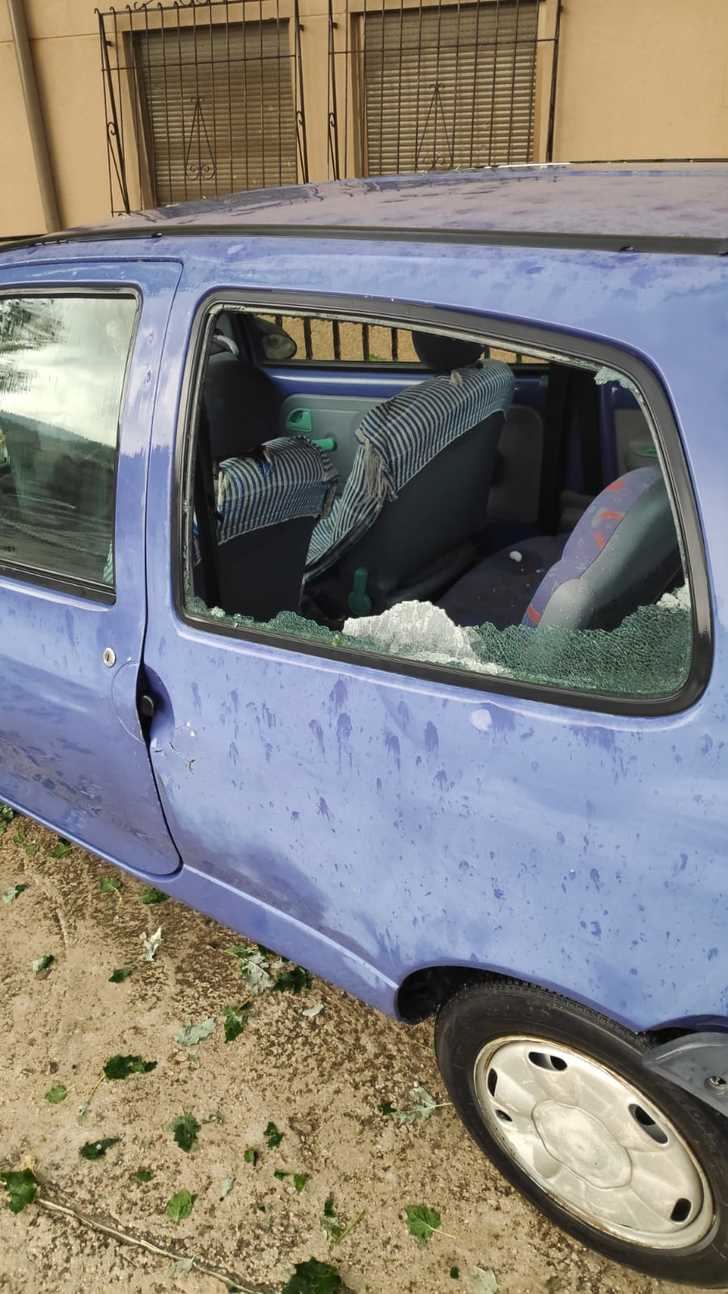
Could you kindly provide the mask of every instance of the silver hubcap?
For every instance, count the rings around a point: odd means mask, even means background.
[[[687,1247],[703,1239],[712,1224],[714,1211],[710,1189],[698,1161],[669,1120],[639,1090],[613,1072],[578,1051],[537,1038],[517,1037],[490,1043],[477,1056],[474,1071],[475,1091],[487,1128],[521,1169],[560,1205],[598,1229],[636,1244],[665,1249]]]

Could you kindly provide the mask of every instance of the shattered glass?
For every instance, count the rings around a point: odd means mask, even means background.
[[[684,684],[691,664],[692,624],[689,595],[686,587],[664,595],[657,604],[640,607],[613,630],[578,630],[547,627],[538,630],[519,624],[500,629],[489,623],[473,628],[458,627],[442,609],[425,602],[401,603],[377,616],[346,621],[342,631],[334,631],[292,612],[282,612],[264,624],[239,615],[228,616],[221,608],[208,609],[199,599],[192,599],[190,610],[243,631],[252,628],[332,647],[347,648],[393,658],[422,661],[482,674],[506,676],[516,681],[555,685],[574,690],[594,691],[608,695],[657,696],[673,694]]]

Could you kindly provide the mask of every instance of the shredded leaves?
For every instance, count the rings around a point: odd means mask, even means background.
[[[122,882],[118,877],[112,876],[105,876],[101,878],[99,885],[100,892],[104,894],[117,893],[122,889]]]
[[[283,971],[278,975],[273,984],[273,991],[289,991],[297,994],[310,987],[312,980],[310,973],[301,966],[294,966],[289,969]]]
[[[281,1144],[284,1134],[280,1132],[276,1125],[270,1120],[266,1127],[264,1135],[269,1149],[275,1149]]]
[[[322,1219],[321,1218],[322,1226],[332,1244],[336,1243],[342,1239],[346,1231],[346,1224],[341,1220],[337,1214],[333,1197],[329,1196],[325,1201]]]
[[[66,857],[71,851],[73,847],[71,843],[62,837],[58,837],[55,845],[50,852],[50,858],[59,859]]]
[[[126,980],[133,972],[134,968],[130,966],[115,969],[109,978],[109,982],[116,983],[120,983]]]
[[[290,1176],[290,1172],[285,1171],[281,1170],[274,1170],[274,1177],[278,1180],[285,1180]]]
[[[192,1150],[196,1142],[201,1125],[191,1113],[185,1113],[175,1118],[171,1126],[175,1143],[184,1151],[188,1153]]]
[[[325,1010],[324,1003],[318,1003],[310,1007],[303,1009],[301,1013],[303,1017],[310,1019],[314,1019]]]
[[[471,1287],[474,1294],[497,1294],[498,1290],[498,1284],[496,1276],[492,1269],[486,1269],[476,1266],[473,1270],[471,1281]]]
[[[86,1143],[80,1148],[79,1153],[81,1157],[87,1160],[97,1160],[105,1156],[108,1150],[120,1141],[120,1137],[109,1137]]]
[[[214,1031],[216,1022],[214,1017],[209,1017],[197,1024],[190,1024],[182,1028],[175,1036],[175,1040],[178,1044],[186,1046],[196,1045],[209,1038]]]
[[[449,1274],[452,1279],[457,1280],[460,1278],[460,1270],[457,1265],[453,1265],[450,1269]]]
[[[19,1213],[35,1200],[38,1190],[38,1184],[31,1169],[18,1170],[0,1173],[0,1179],[4,1183],[8,1196],[8,1206],[13,1213]]]
[[[274,981],[270,972],[269,955],[258,947],[237,944],[231,947],[228,952],[237,958],[241,975],[246,984],[248,991],[253,995],[258,995],[269,990],[273,987]]]
[[[104,1076],[110,1080],[123,1080],[134,1074],[146,1074],[155,1069],[158,1061],[148,1061],[137,1055],[114,1055],[104,1064]]]
[[[191,1193],[186,1189],[182,1189],[174,1194],[168,1201],[166,1207],[166,1214],[173,1222],[177,1223],[189,1217],[192,1211],[197,1195]]]
[[[220,1200],[224,1200],[232,1190],[235,1184],[235,1179],[233,1176],[229,1176],[224,1178],[220,1188],[219,1197]]]
[[[245,1162],[254,1166],[258,1163],[259,1153],[255,1148],[249,1147],[245,1151],[243,1156],[244,1162]]]
[[[441,1216],[438,1211],[425,1205],[411,1205],[406,1208],[407,1227],[410,1233],[422,1244],[427,1243],[432,1235],[441,1225]]]
[[[7,905],[12,904],[18,897],[22,893],[29,888],[28,883],[18,883],[8,888],[2,895],[2,902]]]
[[[229,1043],[235,1040],[244,1030],[248,1022],[249,1014],[251,1010],[251,1004],[247,1003],[237,1008],[231,1006],[225,1007],[224,1020],[224,1043]]]
[[[164,902],[169,899],[169,895],[152,886],[145,886],[142,891],[141,896],[141,902],[146,905],[152,905]]]
[[[65,1085],[59,1084],[50,1088],[45,1095],[45,1099],[52,1104],[58,1104],[65,1100],[68,1094]]]
[[[337,1270],[328,1263],[324,1263],[312,1258],[303,1263],[296,1264],[294,1274],[283,1287],[282,1294],[339,1294],[343,1287],[341,1278]]]
[[[411,1099],[410,1104],[402,1109],[395,1109],[391,1111],[396,1121],[402,1124],[413,1123],[429,1119],[437,1109],[451,1103],[448,1102],[440,1103],[420,1084],[415,1084],[411,1091]]]
[[[38,976],[44,978],[48,975],[55,961],[55,956],[51,954],[47,954],[35,959],[32,963],[32,970]]]
[[[156,956],[162,940],[162,929],[161,926],[149,936],[145,935],[142,936],[144,951],[144,959],[148,961],[153,961]]]
[[[293,1184],[297,1193],[301,1193],[310,1179],[310,1174],[304,1173],[293,1173]]]
[[[152,1170],[145,1168],[137,1169],[133,1175],[135,1181],[141,1184],[151,1181],[154,1175]]]

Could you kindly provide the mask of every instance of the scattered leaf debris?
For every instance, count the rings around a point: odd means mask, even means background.
[[[169,899],[169,895],[152,886],[145,886],[142,891],[140,898],[142,903],[146,905],[153,905],[165,902]]]
[[[305,968],[296,965],[281,972],[273,982],[273,991],[289,991],[297,994],[309,988],[312,981],[311,975]]]
[[[59,1084],[50,1088],[45,1095],[45,1099],[52,1104],[58,1104],[65,1100],[68,1094],[65,1085]]]
[[[184,1151],[188,1153],[194,1148],[201,1125],[191,1113],[187,1112],[175,1118],[171,1126],[175,1143]]]
[[[6,905],[12,904],[18,897],[22,893],[29,888],[29,883],[16,883],[8,888],[2,895],[2,902]]]
[[[306,1018],[311,1019],[315,1019],[325,1010],[324,1003],[320,1002],[308,1008],[304,1008],[301,1013]]]
[[[293,1184],[297,1193],[301,1193],[310,1179],[310,1174],[304,1173],[293,1173]]]
[[[259,1153],[255,1148],[250,1147],[245,1150],[243,1157],[244,1161],[245,1162],[254,1166],[258,1163]]]
[[[441,1225],[441,1214],[435,1209],[422,1204],[407,1206],[406,1211],[407,1224],[409,1232],[422,1244],[426,1244],[434,1233]]]
[[[101,878],[99,885],[100,892],[105,894],[114,893],[118,893],[122,888],[122,882],[117,876],[105,876]]]
[[[224,1018],[224,1038],[225,1044],[234,1041],[244,1030],[248,1022],[250,1012],[252,1008],[250,1003],[246,1003],[237,1008],[231,1006],[225,1007]]]
[[[114,983],[120,983],[126,980],[133,972],[134,968],[131,966],[126,966],[114,970],[109,978],[109,982]]]
[[[153,961],[157,955],[162,939],[162,928],[161,926],[149,936],[145,935],[142,936],[144,951],[144,959],[148,961]]]
[[[276,1149],[281,1143],[284,1136],[273,1122],[269,1120],[264,1133],[265,1138],[269,1149]]]
[[[241,975],[251,995],[258,995],[269,990],[273,987],[274,980],[270,972],[269,955],[258,947],[239,944],[231,947],[228,952],[237,958]]]
[[[69,855],[73,847],[69,841],[59,836],[55,845],[50,851],[50,857],[54,859],[60,859]]]
[[[493,1269],[486,1269],[476,1266],[473,1270],[471,1280],[471,1286],[473,1294],[498,1294],[498,1283]]]
[[[220,1200],[224,1200],[232,1190],[235,1184],[235,1180],[234,1176],[229,1176],[224,1178],[220,1188],[219,1197]]]
[[[190,1024],[183,1027],[175,1036],[175,1040],[178,1044],[186,1046],[196,1045],[209,1038],[214,1031],[216,1023],[215,1017],[209,1017],[204,1020],[196,1024]]]
[[[173,1222],[177,1223],[189,1217],[192,1211],[197,1196],[186,1189],[181,1189],[172,1196],[168,1201],[166,1207],[166,1214]]]
[[[114,1055],[104,1064],[104,1076],[110,1080],[123,1080],[134,1074],[145,1074],[154,1070],[159,1062],[144,1060],[140,1055]]]
[[[32,961],[32,970],[38,976],[44,978],[48,975],[55,961],[55,956],[52,954],[45,954]]]
[[[0,1179],[4,1183],[8,1196],[8,1203],[10,1210],[14,1213],[19,1213],[35,1200],[38,1190],[38,1184],[32,1170],[26,1169],[0,1173]]]
[[[141,1184],[151,1181],[154,1175],[153,1171],[147,1168],[140,1168],[134,1172],[133,1176],[135,1181]]]
[[[81,1157],[87,1160],[97,1160],[105,1156],[108,1150],[120,1141],[120,1137],[108,1137],[85,1143],[80,1149],[79,1153]]]
[[[312,1258],[305,1262],[296,1264],[294,1274],[283,1287],[282,1294],[339,1294],[343,1287],[341,1278],[337,1270],[331,1265]]]

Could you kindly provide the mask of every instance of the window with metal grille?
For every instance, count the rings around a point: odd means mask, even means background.
[[[361,15],[357,62],[363,126],[362,161],[366,174],[379,174],[533,160],[538,0],[485,0],[479,3],[405,8]]]
[[[224,194],[244,189],[297,182],[297,144],[293,78],[294,62],[289,46],[289,31],[286,19],[259,22],[213,23],[133,32],[136,79],[139,86],[148,169],[156,203],[180,202],[192,197]]]

